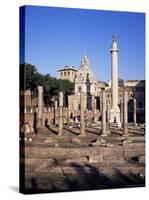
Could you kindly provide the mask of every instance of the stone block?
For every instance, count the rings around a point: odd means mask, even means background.
[[[51,137],[48,138],[42,142],[49,143],[56,143],[56,139],[55,139]]]
[[[80,157],[78,158],[68,159],[64,161],[63,162],[63,163],[68,164],[75,163],[79,164],[88,163],[88,161],[87,157]]]
[[[81,140],[77,137],[73,137],[72,139],[71,137],[71,143],[81,144]]]
[[[103,161],[103,156],[102,155],[96,156],[91,156],[93,155],[89,156],[88,161],[89,159],[89,163],[98,163]]]

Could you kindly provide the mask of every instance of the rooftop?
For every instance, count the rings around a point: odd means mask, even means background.
[[[67,65],[62,68],[57,70],[57,71],[61,71],[68,70],[78,71],[78,69],[71,65]]]

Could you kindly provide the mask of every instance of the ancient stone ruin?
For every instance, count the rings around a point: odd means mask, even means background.
[[[95,87],[98,85],[92,73],[89,69],[89,63],[86,56],[82,59],[80,68],[77,72],[72,68],[66,68],[70,71],[76,72],[75,89],[75,94],[68,96],[68,105],[64,104],[65,95],[62,91],[56,96],[52,97],[52,105],[48,108],[44,106],[43,95],[44,90],[42,86],[38,86],[38,96],[37,101],[28,112],[23,113],[24,117],[20,126],[20,157],[21,173],[24,174],[25,184],[25,193],[30,193],[62,191],[69,191],[95,189],[138,187],[145,185],[145,121],[141,121],[142,113],[138,113],[137,102],[138,95],[137,90],[133,91],[133,96],[131,90],[128,86],[118,87],[118,64],[117,66],[118,52],[115,35],[113,38],[111,51],[112,61],[112,83],[111,88],[108,87],[95,92]],[[129,118],[130,115],[129,106],[130,101],[132,104],[132,122]],[[22,94],[27,99],[31,98],[29,91]]]

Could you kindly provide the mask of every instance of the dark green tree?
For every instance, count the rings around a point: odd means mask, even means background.
[[[44,75],[38,72],[36,67],[33,65],[29,64],[25,63],[27,64],[21,64],[20,67],[20,88],[21,90],[25,90],[29,89],[32,91],[32,95],[35,96],[37,96],[37,87],[38,85],[42,85],[44,88],[44,101],[46,105],[49,105],[51,97],[53,96],[57,96],[60,91],[63,91],[66,99],[66,96],[72,94],[74,90],[74,83],[73,83],[68,80],[63,80],[54,78],[49,75],[51,74],[48,74]]]

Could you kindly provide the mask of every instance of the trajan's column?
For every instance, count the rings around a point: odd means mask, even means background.
[[[114,122],[118,122],[116,123],[120,124],[120,110],[118,104],[118,51],[119,51],[117,47],[116,37],[114,33],[112,43],[112,48],[110,49],[111,53],[111,81],[112,97],[112,103],[110,111],[110,123]]]

